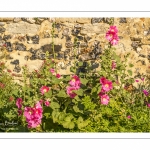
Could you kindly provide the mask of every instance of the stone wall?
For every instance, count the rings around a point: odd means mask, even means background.
[[[21,74],[22,71],[21,66],[26,65],[28,66],[30,71],[37,70],[41,65],[45,57],[45,52],[48,50],[51,58],[53,58],[53,54],[51,45],[52,39],[51,30],[52,32],[52,23],[56,22],[54,35],[55,51],[57,54],[58,65],[61,72],[61,74],[70,74],[69,68],[71,64],[74,59],[73,53],[74,38],[76,37],[78,40],[77,45],[78,49],[77,54],[77,58],[82,61],[93,60],[97,61],[100,55],[108,42],[105,38],[105,34],[109,27],[109,23],[111,20],[111,18],[0,18],[0,59],[6,61],[6,64],[11,71],[17,74]],[[132,72],[137,73],[150,74],[150,18],[114,18],[114,25],[118,26],[119,32],[119,44],[115,46],[119,55],[122,56],[130,51],[131,55],[129,61],[135,65]]]

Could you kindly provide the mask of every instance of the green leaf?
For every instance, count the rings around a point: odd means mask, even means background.
[[[61,79],[59,79],[54,76],[52,76],[52,83],[55,84],[59,84],[61,81]]]
[[[129,67],[133,67],[134,65],[130,63],[129,66]]]
[[[75,126],[74,122],[69,122],[68,124],[68,128],[71,129],[73,129]]]
[[[88,83],[88,80],[84,78],[80,78],[82,84],[85,85]]]
[[[73,110],[77,113],[81,112],[80,113],[84,112],[80,110],[76,104],[74,107],[73,105]]]
[[[80,66],[83,66],[83,62],[79,61],[81,62],[78,62],[79,67]]]
[[[54,123],[58,122],[58,119],[60,112],[56,111],[53,111],[52,114],[52,118]]]
[[[60,107],[59,103],[55,102],[52,101],[50,106],[52,109],[56,109],[60,108]]]
[[[89,123],[89,121],[87,120],[80,123],[77,123],[78,128],[80,129],[86,127]]]
[[[80,116],[77,121],[77,123],[79,123],[83,122],[83,118]]]
[[[68,75],[67,77],[63,79],[66,81],[70,81],[71,79],[70,75],[69,77]]]
[[[64,90],[60,90],[62,91],[58,91],[60,92],[56,95],[59,97],[64,97],[64,98],[68,97],[68,96]]]
[[[128,73],[131,77],[132,75],[132,71],[131,70],[127,70]]]
[[[73,92],[80,96],[83,96],[83,89],[79,89],[77,90],[73,90]]]
[[[47,98],[51,98],[52,96],[52,91],[50,90],[46,93],[45,94],[46,99]]]

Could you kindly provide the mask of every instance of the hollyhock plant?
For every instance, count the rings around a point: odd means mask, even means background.
[[[146,90],[143,90],[143,92],[147,97],[149,94],[150,93]]]
[[[111,67],[113,71],[116,67],[116,62],[114,61],[112,61],[112,66]]]
[[[46,107],[47,105],[47,108],[50,104],[50,102],[49,101],[45,101],[44,103]]]
[[[69,83],[72,87],[76,87],[77,89],[80,88],[81,83],[79,77],[77,75],[73,75],[71,81]]]
[[[24,111],[24,115],[26,118],[27,123],[28,121],[28,128],[35,128],[39,125],[41,124],[41,120],[43,115],[42,116],[43,110],[40,102],[41,101],[37,102],[35,106],[33,108],[31,107],[25,107]]]
[[[98,95],[101,96],[105,94],[105,92],[102,88]]]
[[[129,115],[126,117],[129,119],[131,119],[131,116]]]
[[[16,106],[19,108],[17,109],[21,109],[23,100],[21,99],[23,98],[17,98],[16,102]]]
[[[51,67],[50,71],[53,75],[55,72],[56,71],[52,68]]]
[[[116,26],[110,26],[110,27],[109,31],[113,33],[118,33],[118,30]]]
[[[119,39],[118,34],[118,30],[116,26],[110,26],[110,27],[107,33],[106,34],[106,39],[113,45],[119,44],[118,43]]]
[[[40,89],[40,91],[42,94],[43,96],[45,92],[46,94],[50,89],[50,88],[46,86],[42,86]]]
[[[147,107],[150,108],[150,103],[147,103]]]
[[[114,33],[108,31],[106,34],[106,39],[109,41],[113,40],[114,34]]]
[[[56,74],[56,76],[58,79],[62,76],[60,74]]]
[[[74,98],[77,94],[73,92],[73,90],[77,90],[77,88],[75,87],[68,86],[67,89],[67,94],[72,98]]]
[[[118,36],[114,36],[112,40],[110,42],[113,46],[118,44],[119,39]]]
[[[21,116],[22,114],[22,110],[18,110],[18,115]]]
[[[101,104],[106,105],[108,105],[110,97],[109,99],[109,96],[106,94],[100,96],[101,102]]]
[[[100,77],[100,82],[102,85],[102,89],[106,92],[110,91],[113,87],[112,84],[112,82],[103,77],[101,79]]]

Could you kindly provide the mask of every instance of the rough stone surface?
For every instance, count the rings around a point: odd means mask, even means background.
[[[29,71],[38,70],[42,63],[45,58],[45,52],[48,51],[50,55],[50,58],[53,58],[52,43],[52,25],[55,21],[54,31],[55,30],[53,37],[55,51],[58,64],[58,69],[61,74],[71,74],[69,69],[75,58],[75,57],[82,61],[92,60],[95,62],[94,67],[100,68],[97,64],[99,60],[99,56],[102,55],[103,50],[105,49],[108,42],[105,37],[106,32],[110,26],[109,24],[112,20],[112,18],[41,18],[37,17],[35,18],[0,18],[0,59],[6,61],[6,64],[10,70],[18,75],[22,73],[21,67],[25,65],[29,66]],[[150,18],[114,18],[114,25],[116,25],[118,29],[119,41],[118,45],[114,46],[116,49],[116,53],[123,59],[124,54],[131,53],[128,63],[135,65],[132,71],[136,74],[140,73],[150,75]],[[76,56],[74,56],[74,41],[76,37],[78,40],[76,44],[77,51],[76,52]],[[84,71],[84,68],[80,68],[79,71]]]

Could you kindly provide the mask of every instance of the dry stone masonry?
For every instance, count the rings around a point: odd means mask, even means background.
[[[21,74],[22,70],[21,67],[24,65],[28,65],[29,71],[38,70],[42,63],[45,58],[45,52],[48,51],[50,55],[50,58],[53,58],[52,41],[52,23],[56,21],[54,36],[54,46],[59,67],[61,74],[70,74],[69,68],[75,58],[82,61],[93,60],[96,62],[99,60],[99,55],[101,55],[106,46],[108,42],[105,38],[105,34],[108,29],[111,18],[40,18],[0,18],[0,59],[6,61],[6,64],[11,71],[17,74]],[[129,52],[132,53],[130,57],[129,62],[135,65],[132,71],[136,74],[141,73],[148,75],[150,74],[150,18],[114,18],[114,25],[118,26],[119,32],[119,44],[114,47],[116,47],[116,51],[121,57]],[[77,48],[77,53],[75,57],[74,55],[73,47],[75,37],[78,39],[76,44]]]

